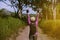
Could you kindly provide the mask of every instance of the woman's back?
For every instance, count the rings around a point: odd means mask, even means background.
[[[30,34],[33,35],[36,33],[36,27],[35,22],[31,22],[30,25]]]

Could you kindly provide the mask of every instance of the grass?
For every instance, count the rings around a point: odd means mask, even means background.
[[[16,31],[20,28],[22,28],[26,26],[26,23],[21,20],[17,18],[9,17],[2,17],[4,18],[0,17],[0,40],[4,40],[12,34],[16,32],[18,32]]]
[[[56,20],[55,21],[53,20],[48,19],[50,20],[43,20],[39,22],[39,27],[42,28],[43,32],[48,35],[54,37],[55,37],[60,40],[60,4],[59,2],[56,6]],[[51,17],[50,15],[49,17]]]
[[[42,28],[43,32],[48,35],[54,37],[55,37],[60,40],[60,20],[54,20],[56,21],[52,20],[42,20],[42,21],[39,25],[40,28]]]
[[[56,15],[57,17],[55,18],[60,19],[60,3],[58,3],[56,7]]]

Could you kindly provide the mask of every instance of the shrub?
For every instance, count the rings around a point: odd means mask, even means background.
[[[44,20],[46,21],[41,21],[43,22],[39,23],[39,27],[42,28],[43,32],[49,35],[50,36],[55,37],[59,39],[60,39],[60,30],[59,32],[60,28],[60,20],[55,20],[57,21],[51,20]]]
[[[60,19],[60,3],[57,3],[56,8],[56,19]]]
[[[6,18],[4,18],[0,17],[0,40],[4,40],[8,37],[10,37],[10,35],[15,33],[15,31],[16,33],[18,29],[21,28],[25,27],[26,23],[22,21],[17,18],[10,17]]]

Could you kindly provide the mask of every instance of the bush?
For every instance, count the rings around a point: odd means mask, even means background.
[[[58,3],[56,7],[56,19],[60,19],[60,3]]]
[[[16,32],[18,32],[16,31],[20,28],[22,28],[27,24],[17,18],[10,17],[4,18],[0,17],[0,40],[4,40],[8,37],[10,37],[10,35]]]
[[[51,20],[44,20],[46,21],[42,21],[39,25],[41,29],[42,27],[43,32],[49,35],[50,36],[58,38],[60,40],[60,30],[59,32],[60,28],[60,20],[55,20],[57,21]]]

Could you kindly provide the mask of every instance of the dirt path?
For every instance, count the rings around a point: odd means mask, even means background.
[[[22,31],[24,32],[20,33],[19,34],[16,38],[16,40],[29,40],[29,29],[30,31],[29,26],[28,26]],[[56,40],[52,38],[47,36],[46,34],[43,34],[42,30],[38,28],[38,39],[36,40]]]

